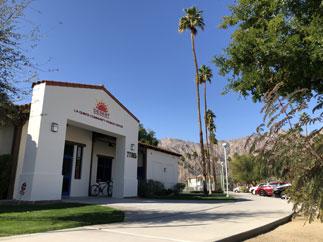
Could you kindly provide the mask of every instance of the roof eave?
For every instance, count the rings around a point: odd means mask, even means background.
[[[150,149],[164,153],[165,153],[179,157],[183,156],[182,155],[178,153],[168,150],[155,146],[147,144],[142,142],[138,142],[138,144],[143,146],[149,149]]]

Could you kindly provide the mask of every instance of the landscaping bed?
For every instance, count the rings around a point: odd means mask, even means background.
[[[138,193],[139,197],[151,199],[158,199],[181,200],[234,200],[236,199],[230,196],[228,197],[222,192],[213,192],[209,196],[209,194],[205,195],[202,191],[183,191],[186,185],[182,183],[177,183],[171,188],[166,189],[162,183],[158,181],[156,181],[149,179],[151,180],[139,180],[139,184]]]
[[[175,194],[160,196],[153,196],[150,198],[157,199],[161,199],[180,200],[229,200],[227,201],[235,200],[235,198],[231,196],[227,197],[226,198],[226,194],[222,193],[213,193],[210,195],[205,195],[202,193],[198,193],[194,192],[196,193],[185,193]]]
[[[295,219],[288,223],[279,227],[272,231],[246,241],[251,242],[268,242],[285,241],[306,242],[304,241],[318,242],[322,241],[323,235],[323,224],[317,220],[310,224],[306,220],[305,218],[301,217],[296,217]]]
[[[124,213],[116,209],[104,206],[73,203],[51,203],[47,204],[42,203],[38,204],[4,204],[0,205],[0,236],[5,236],[21,234],[41,232],[89,225],[122,222],[124,219]]]

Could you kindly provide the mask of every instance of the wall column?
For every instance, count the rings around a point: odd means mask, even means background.
[[[27,135],[26,148],[21,176],[20,177],[18,186],[19,188],[17,192],[16,198],[20,200],[32,201],[39,200],[57,200],[61,199],[62,183],[62,167],[66,128],[66,120],[55,116],[52,116],[44,110],[45,85],[41,84],[34,87]],[[58,132],[51,132],[51,126],[53,122],[58,123]],[[20,192],[23,183],[26,185],[24,192]]]
[[[119,136],[116,139],[116,156],[114,160],[113,159],[112,170],[113,190],[112,196],[116,198],[120,198],[124,197],[124,172],[125,152],[125,137]]]

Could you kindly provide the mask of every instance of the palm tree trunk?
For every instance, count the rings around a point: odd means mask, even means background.
[[[209,159],[210,163],[210,170],[211,168],[210,175],[212,170],[213,180],[214,188],[215,190],[217,186],[216,183],[217,183],[216,178],[216,163],[215,159],[214,154],[213,144],[210,143],[210,161]]]
[[[195,78],[196,88],[197,107],[198,109],[198,120],[199,130],[200,146],[202,159],[203,175],[204,178],[203,183],[203,190],[204,194],[207,194],[207,188],[206,181],[207,171],[206,166],[204,149],[203,138],[203,134],[201,118],[200,98],[199,86],[198,71],[198,66],[195,48],[195,40],[194,35],[191,31],[191,39],[192,49],[195,67],[196,74]]]
[[[206,160],[208,167],[208,178],[209,190],[209,194],[212,194],[211,179],[211,164],[210,159],[211,159],[210,155],[209,144],[208,133],[207,116],[207,81],[205,81],[204,84],[204,113],[205,129],[206,147],[205,152]]]

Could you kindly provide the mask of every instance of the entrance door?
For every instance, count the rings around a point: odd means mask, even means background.
[[[74,145],[65,143],[67,144],[65,144],[64,154],[62,171],[63,179],[62,192],[62,196],[68,196],[70,195],[70,191],[72,174],[73,157],[74,149]]]
[[[97,168],[97,172],[96,181],[98,182],[102,182],[111,181],[112,165],[112,157],[102,156],[98,156]]]

